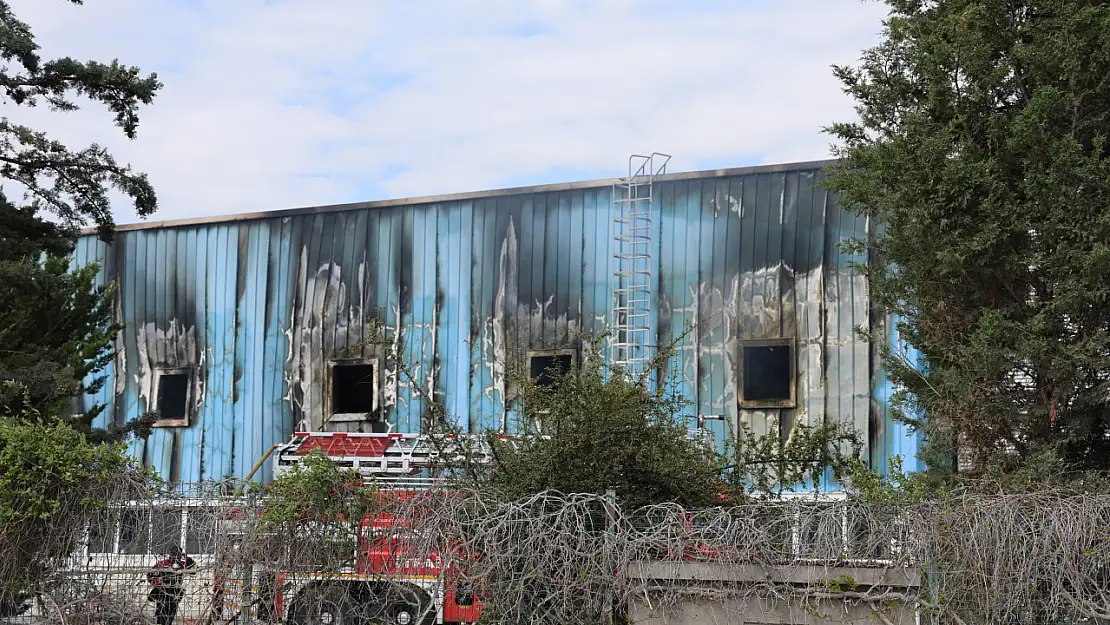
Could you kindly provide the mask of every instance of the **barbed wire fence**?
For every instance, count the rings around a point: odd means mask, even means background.
[[[199,624],[284,622],[421,624],[433,622],[439,609],[444,620],[562,625],[622,622],[639,606],[658,612],[691,601],[708,601],[731,610],[777,603],[819,610],[822,602],[839,601],[867,607],[879,622],[899,606],[920,610],[923,623],[1053,623],[1110,622],[1110,495],[1046,492],[1016,495],[969,495],[913,504],[870,503],[856,500],[818,501],[811,498],[755,501],[731,508],[688,510],[669,504],[626,511],[606,496],[544,493],[509,502],[479,491],[428,490],[407,494],[367,494],[370,513],[359,519],[306,517],[278,522],[266,518],[267,500],[228,496],[228,488],[210,484],[167,492],[140,491],[135,483],[104,494],[114,505],[88,507],[76,502],[51,517],[49,541],[5,528],[0,534],[0,585],[8,594],[0,622],[52,625],[154,623],[158,606],[151,598],[150,567],[180,546],[196,565],[184,573],[174,622]],[[54,552],[39,568],[20,567],[28,549],[46,547]]]

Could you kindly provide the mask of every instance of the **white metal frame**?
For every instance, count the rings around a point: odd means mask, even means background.
[[[482,466],[491,466],[493,461],[492,450],[485,437],[478,435],[445,436],[433,441],[431,436],[420,434],[379,433],[304,432],[297,432],[289,443],[277,446],[274,452],[273,471],[275,478],[285,474],[299,466],[303,456],[298,453],[309,440],[323,438],[374,439],[385,441],[386,445],[382,453],[376,456],[328,456],[332,461],[340,466],[354,469],[366,479],[384,480],[394,483],[402,483],[406,480],[419,479],[423,469],[448,468],[467,458],[467,453],[472,454],[471,460]],[[511,444],[517,439],[501,435],[500,439]],[[411,484],[430,483],[426,480]]]
[[[216,513],[228,504],[227,500],[221,498],[203,497],[182,498],[169,497],[145,501],[133,501],[112,505],[108,512],[115,515],[111,541],[111,551],[95,551],[91,549],[91,528],[85,528],[85,537],[79,554],[83,562],[96,562],[113,560],[130,562],[136,560],[148,565],[150,558],[166,555],[153,550],[154,534],[154,521],[152,512],[156,510],[178,510],[181,514],[176,544],[182,547],[188,555],[196,560],[210,556],[212,552],[198,553],[190,553],[187,549],[189,524],[191,515],[198,509],[209,509]],[[123,514],[128,511],[141,511],[144,517],[146,528],[145,546],[141,552],[127,553],[120,552]]]
[[[616,282],[613,291],[612,325],[615,335],[610,345],[613,352],[612,363],[632,376],[640,376],[651,359],[653,346],[650,330],[651,319],[652,239],[653,184],[656,178],[665,174],[670,155],[654,152],[649,155],[632,155],[629,159],[627,177],[621,179],[613,188],[614,233]]]

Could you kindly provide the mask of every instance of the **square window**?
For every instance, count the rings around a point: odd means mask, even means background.
[[[188,510],[186,525],[186,540],[185,551],[189,554],[205,554],[210,553],[215,541],[215,511],[209,508],[201,507],[193,507]]]
[[[89,535],[89,553],[113,553],[115,546],[116,533],[119,521],[119,515],[117,510],[111,510],[96,519],[90,524]]]
[[[776,407],[793,407],[795,403],[795,368],[792,339],[746,340],[742,345],[742,362],[741,407],[759,408]]]
[[[189,418],[189,402],[192,377],[191,371],[176,369],[158,371],[156,382],[156,409],[159,414],[159,420],[153,425],[160,427],[187,426]]]
[[[332,366],[331,385],[331,414],[368,414],[373,412],[375,408],[375,372],[373,364],[365,363],[337,363]]]
[[[561,377],[565,375],[571,370],[574,361],[572,353],[551,353],[549,354],[534,354],[530,356],[529,369],[530,378],[538,385],[550,387],[555,385]]]
[[[121,516],[121,524],[119,542],[119,553],[124,554],[139,555],[148,553],[149,523],[148,511],[139,509],[123,509]]]
[[[152,513],[152,552],[156,554],[167,554],[170,548],[176,546],[181,547],[182,509],[154,509]]]

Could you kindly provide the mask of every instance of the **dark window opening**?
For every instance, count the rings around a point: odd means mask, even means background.
[[[185,551],[189,554],[205,554],[210,553],[215,541],[215,516],[214,511],[202,508],[191,508],[188,513],[186,528],[186,542]]]
[[[180,547],[181,537],[182,513],[181,509],[155,509],[152,514],[152,552],[156,554],[168,554],[172,547]]]
[[[114,552],[116,532],[119,517],[117,513],[112,512],[93,521],[90,526],[89,545],[89,553],[110,553]]]
[[[160,421],[184,421],[187,417],[187,411],[189,380],[189,374],[184,373],[164,374],[159,375],[158,388],[158,409]]]
[[[792,350],[789,344],[775,344],[773,345],[744,345],[743,350],[743,387],[742,398],[744,402],[789,402],[793,400],[792,391]]]
[[[122,511],[119,544],[119,553],[126,554],[146,554],[148,550],[148,526],[149,518],[145,510],[126,509]]]
[[[571,369],[573,360],[571,355],[537,355],[530,358],[530,377],[537,385],[550,387],[555,385],[561,377],[565,376]]]
[[[332,373],[332,414],[358,414],[372,413],[374,406],[374,367],[370,364],[338,364],[333,366]]]

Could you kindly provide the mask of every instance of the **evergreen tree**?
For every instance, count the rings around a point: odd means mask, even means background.
[[[922,368],[888,351],[889,375],[901,390],[895,402],[901,416],[922,429],[928,440],[922,456],[936,472],[951,469],[957,448],[968,453],[980,468],[1064,467],[1071,470],[1110,469],[1110,145],[1110,2],[1095,0],[886,0],[890,10],[880,44],[866,51],[857,67],[834,67],[835,74],[856,102],[860,121],[831,126],[840,163],[831,171],[828,187],[842,193],[844,205],[867,214],[880,226],[870,240],[855,243],[869,250],[874,261],[867,270],[873,301],[884,310],[901,316],[901,336],[925,357]]]
[[[113,321],[113,288],[95,286],[96,266],[69,271],[69,260],[80,226],[95,225],[102,239],[110,242],[114,227],[109,192],[113,188],[132,198],[137,215],[147,216],[156,210],[156,196],[146,176],[116,162],[104,147],[95,144],[76,151],[41,132],[4,117],[0,117],[0,298],[0,404],[14,413],[55,415],[65,411],[77,395],[98,390],[104,379],[97,375],[113,357],[112,348],[118,328]],[[29,26],[16,18],[7,2],[0,0],[0,85],[5,106],[32,107],[45,104],[58,113],[76,110],[78,96],[103,104],[114,114],[116,124],[129,139],[136,136],[139,106],[150,103],[161,85],[154,74],[143,76],[138,68],[69,58],[43,60]],[[91,435],[91,424],[100,407],[71,420],[79,430]],[[96,437],[117,437],[136,425],[95,433]],[[14,190],[19,198],[5,194]]]

